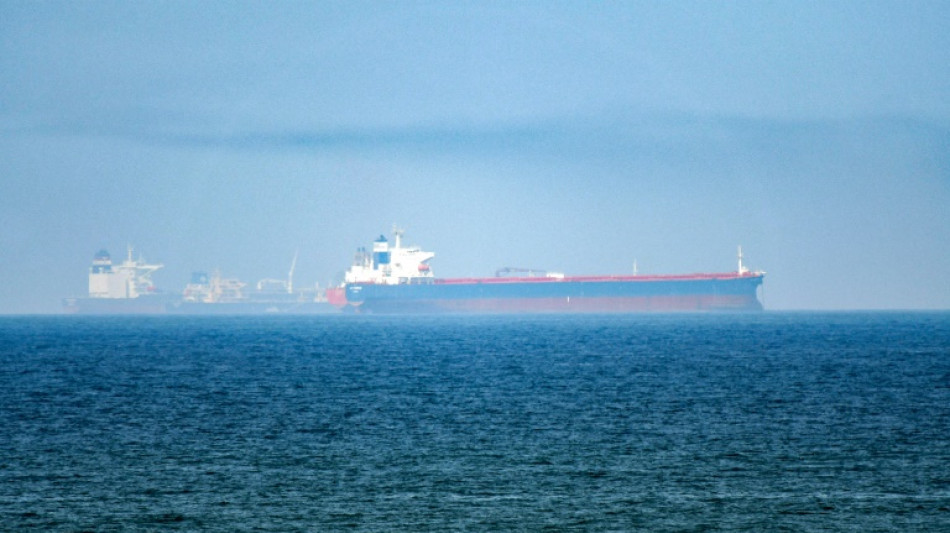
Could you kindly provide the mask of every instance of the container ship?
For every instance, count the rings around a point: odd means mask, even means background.
[[[374,241],[371,252],[363,248],[358,249],[353,265],[347,270],[343,286],[328,290],[329,301],[345,311],[368,313],[597,313],[759,311],[763,308],[757,294],[766,272],[751,271],[744,266],[740,246],[737,272],[670,275],[613,275],[569,276],[559,273],[507,268],[499,270],[495,277],[475,278],[435,278],[428,262],[436,255],[415,246],[402,246],[403,232],[394,228],[392,244],[383,235]]]
[[[102,250],[95,254],[89,270],[88,296],[64,299],[63,308],[66,313],[79,314],[180,314],[201,315],[264,314],[269,313],[294,314],[336,313],[337,308],[328,303],[325,292],[318,287],[300,289],[293,286],[293,274],[296,261],[295,256],[287,280],[265,279],[249,290],[247,284],[237,279],[223,277],[218,271],[209,276],[206,272],[195,272],[183,291],[179,293],[166,293],[156,288],[151,278],[154,272],[163,268],[162,264],[147,263],[143,258],[133,259],[133,249],[129,247],[126,260],[114,264],[108,251]]]

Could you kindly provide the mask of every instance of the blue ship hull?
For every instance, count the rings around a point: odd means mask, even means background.
[[[764,276],[759,273],[703,274],[683,276],[615,276],[560,278],[491,278],[428,280],[416,283],[397,284],[351,283],[346,286],[346,302],[360,312],[383,313],[443,313],[447,312],[502,313],[614,313],[704,311],[757,311],[763,308],[756,294]]]

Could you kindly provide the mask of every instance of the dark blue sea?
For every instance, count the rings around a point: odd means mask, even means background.
[[[0,530],[54,531],[950,531],[950,313],[765,313],[758,314],[605,316],[451,317],[0,317]]]

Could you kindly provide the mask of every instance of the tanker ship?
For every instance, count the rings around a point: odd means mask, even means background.
[[[156,288],[151,278],[152,274],[164,265],[147,263],[143,258],[133,259],[133,248],[129,245],[126,259],[120,263],[114,263],[108,251],[101,250],[95,254],[88,274],[88,297],[69,298],[63,299],[63,310],[68,313],[93,314],[163,314],[171,298]]]
[[[295,255],[287,280],[267,279],[261,280],[248,291],[247,284],[235,278],[224,278],[219,271],[214,271],[210,276],[205,272],[193,272],[191,280],[182,292],[181,297],[168,304],[167,312],[177,314],[216,314],[220,315],[276,313],[283,314],[307,314],[334,313],[338,310],[327,302],[324,291],[319,286],[303,288],[294,287],[293,274],[296,261]]]
[[[343,287],[328,290],[329,301],[344,310],[364,313],[597,313],[758,311],[763,309],[757,294],[765,275],[763,271],[751,271],[744,266],[740,246],[737,270],[733,272],[659,275],[610,275],[566,276],[561,273],[508,268],[499,270],[495,277],[473,278],[435,278],[428,262],[436,255],[415,246],[402,246],[403,231],[394,229],[394,243],[381,236],[373,243],[371,252],[363,248],[358,249],[353,265],[346,271]]]

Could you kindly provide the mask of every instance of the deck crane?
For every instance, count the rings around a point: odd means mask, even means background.
[[[293,294],[293,275],[299,252],[299,249],[295,250],[295,254],[293,258],[291,266],[288,274],[287,289],[288,294]]]

